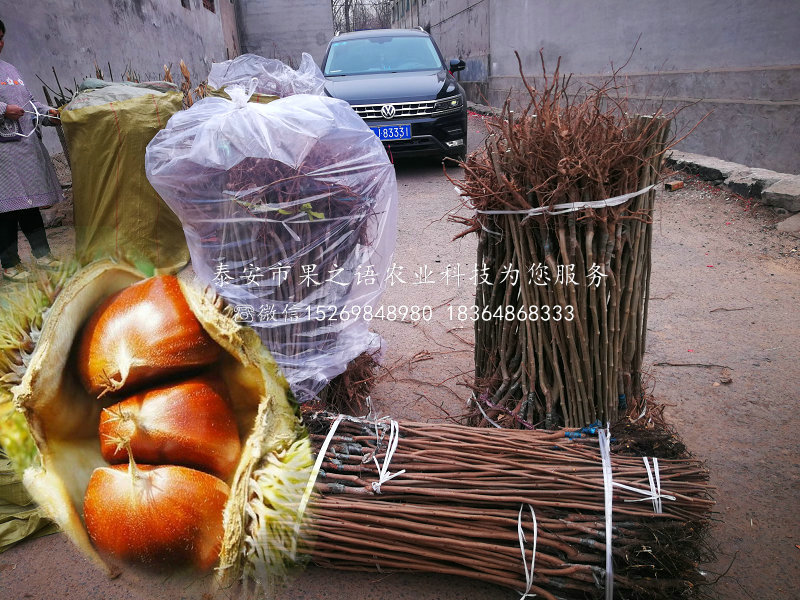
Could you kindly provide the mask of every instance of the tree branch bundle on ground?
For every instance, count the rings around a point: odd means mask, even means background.
[[[482,429],[451,425],[398,422],[394,445],[390,421],[342,420],[330,440],[317,481],[311,534],[315,539],[311,558],[320,565],[353,570],[397,570],[460,575],[534,593],[543,598],[603,598],[607,578],[603,462],[596,438],[568,439],[563,432]],[[651,500],[648,470],[641,457],[626,455],[626,445],[638,435],[621,429],[611,433],[617,436],[609,458],[614,482],[613,490],[612,535],[613,582],[621,598],[675,598],[703,581],[696,562],[703,557],[702,534],[712,507],[707,470],[678,447],[658,461],[662,513],[656,514]],[[332,415],[305,415],[315,451],[319,453],[332,425]],[[534,565],[532,577],[526,577],[526,567]],[[532,552],[533,535],[536,539],[535,557]]]
[[[601,87],[573,92],[568,77],[547,73],[542,59],[541,87],[534,87],[523,77],[530,100],[521,114],[516,114],[507,100],[499,116],[486,118],[490,134],[482,150],[470,156],[464,167],[465,179],[454,182],[475,214],[471,218],[453,217],[478,235],[477,265],[479,269],[475,303],[475,424],[533,428],[540,425],[578,427],[597,421],[613,423],[625,408],[641,397],[641,366],[646,330],[654,192],[669,133],[670,115],[628,116],[626,100],[618,97],[614,77]]]

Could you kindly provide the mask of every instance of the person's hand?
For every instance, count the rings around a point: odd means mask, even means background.
[[[5,117],[6,118],[16,121],[20,119],[25,113],[23,108],[17,105],[10,104],[6,106]]]
[[[60,119],[59,113],[57,109],[53,108],[50,108],[48,112],[49,117],[51,121],[58,120]]]

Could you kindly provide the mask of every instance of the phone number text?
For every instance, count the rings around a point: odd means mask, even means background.
[[[326,306],[307,307],[305,316],[311,321],[344,321],[361,319],[366,321],[375,320],[398,321],[423,321],[430,322],[433,318],[433,307],[426,305],[382,305],[375,308],[368,305],[363,307],[356,305],[348,307],[339,307],[330,305]]]
[[[450,320],[467,321],[490,321],[494,320],[515,321],[571,321],[575,318],[573,305],[535,305],[519,307],[510,305],[493,308],[487,307],[482,308],[475,305],[449,305],[448,310]]]

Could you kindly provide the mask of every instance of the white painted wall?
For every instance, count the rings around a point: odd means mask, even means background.
[[[189,68],[194,84],[206,79],[213,61],[225,60],[227,56],[222,16],[232,15],[230,0],[214,0],[216,13],[203,8],[202,0],[188,0],[189,8],[184,8],[179,0],[84,0],[76,2],[65,0],[0,0],[0,18],[6,25],[5,47],[0,57],[16,66],[33,95],[44,102],[39,76],[51,86],[55,87],[54,67],[63,86],[74,89],[75,83],[94,75],[95,60],[108,78],[108,62],[115,79],[119,79],[129,65],[144,78],[163,78],[163,64],[171,64],[173,76],[179,78],[178,64],[182,58]],[[55,133],[45,128],[45,143],[51,152],[62,151]],[[229,46],[233,41],[232,19],[227,19],[226,29]]]

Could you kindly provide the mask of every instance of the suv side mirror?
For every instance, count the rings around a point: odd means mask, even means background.
[[[463,60],[459,59],[451,59],[449,62],[449,71],[454,72],[465,70],[466,64]]]

